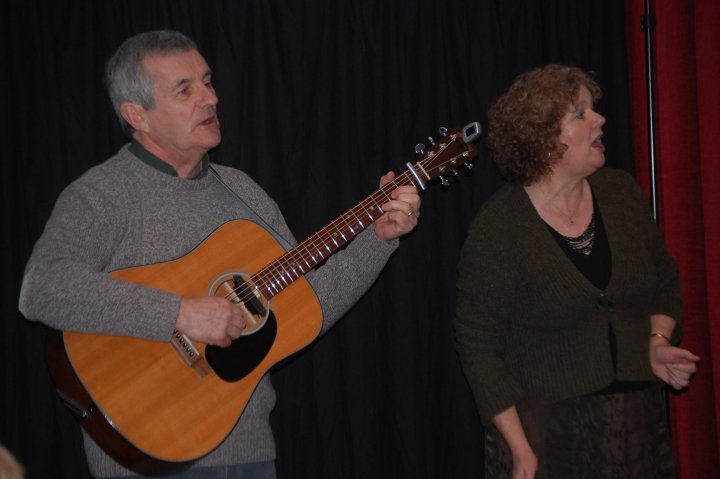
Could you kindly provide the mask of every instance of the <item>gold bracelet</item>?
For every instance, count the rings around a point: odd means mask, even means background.
[[[655,332],[653,332],[649,334],[651,337],[654,336],[660,337],[664,339],[670,344],[672,344],[671,340],[668,337],[661,333]]]

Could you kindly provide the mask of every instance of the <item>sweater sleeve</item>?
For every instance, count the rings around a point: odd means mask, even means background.
[[[377,279],[390,257],[400,244],[398,239],[389,242],[379,239],[374,231],[374,227],[371,225],[361,233],[344,249],[338,252],[325,263],[313,272],[308,278],[320,301],[322,307],[324,319],[323,332],[325,332],[355,304]]]
[[[487,210],[481,210],[472,225],[461,252],[459,267],[457,306],[455,319],[456,347],[464,373],[474,394],[476,404],[483,424],[489,424],[494,416],[520,401],[525,393],[519,381],[509,373],[505,359],[505,345],[511,322],[510,316],[517,286],[517,268],[513,267],[513,249],[509,248]]]
[[[112,279],[107,271],[114,251],[124,235],[127,222],[119,197],[93,186],[82,178],[66,188],[61,194],[42,235],[36,244],[26,267],[19,300],[19,309],[28,319],[42,322],[54,328],[71,331],[135,336],[160,341],[166,340],[171,336],[179,308],[180,298],[164,291],[143,287]]]
[[[654,259],[656,288],[651,314],[664,314],[676,320],[676,326],[673,333],[672,341],[675,345],[680,341],[682,334],[682,300],[679,273],[677,264],[668,251],[661,232],[652,217],[648,203],[641,190],[632,176],[627,173],[620,171],[618,176],[622,191],[629,195],[631,200],[638,208],[638,221],[644,229],[645,247]]]

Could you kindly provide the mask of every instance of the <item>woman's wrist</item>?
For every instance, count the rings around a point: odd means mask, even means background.
[[[651,339],[654,338],[660,338],[664,340],[668,345],[672,345],[672,343],[668,336],[662,333],[658,332],[651,332],[649,335]]]

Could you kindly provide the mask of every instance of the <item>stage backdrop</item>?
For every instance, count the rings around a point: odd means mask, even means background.
[[[61,190],[90,167],[104,160],[125,143],[102,84],[104,62],[126,37],[148,29],[175,28],[194,38],[213,69],[224,137],[212,160],[245,170],[277,200],[298,239],[307,237],[375,189],[380,175],[413,160],[414,145],[434,135],[438,127],[459,127],[471,121],[484,122],[488,107],[518,73],[549,62],[571,63],[594,71],[606,94],[598,109],[609,119],[605,129],[608,165],[633,170],[624,4],[591,0],[427,0],[297,1],[250,0],[241,2],[173,0],[112,2],[11,0],[0,18],[3,114],[0,118],[2,221],[2,320],[0,324],[0,441],[25,464],[30,478],[88,478],[78,428],[56,397],[43,360],[44,327],[23,318],[16,309],[23,268]],[[453,347],[456,265],[467,227],[481,203],[502,183],[482,141],[474,172],[451,180],[447,190],[434,184],[424,196],[420,226],[404,241],[375,286],[331,332],[272,374],[280,398],[272,419],[278,446],[278,473],[281,478],[391,477],[395,478],[480,477],[482,470],[481,428]]]
[[[715,0],[689,0],[683,2],[655,1],[653,11],[656,22],[653,33],[654,38],[656,138],[655,170],[657,179],[659,222],[671,253],[679,263],[684,297],[685,331],[683,346],[702,356],[697,375],[690,388],[681,394],[670,394],[671,431],[682,479],[720,478],[718,433],[720,429],[720,253],[720,121],[717,114],[720,109],[720,37],[717,26],[720,21],[720,4]],[[627,1],[627,17],[637,177],[649,190],[650,176],[645,65],[645,36],[638,26],[645,8],[643,0]]]

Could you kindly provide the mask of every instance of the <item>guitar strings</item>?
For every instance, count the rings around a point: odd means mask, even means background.
[[[276,295],[293,281],[304,275],[328,256],[335,252],[330,245],[337,245],[337,250],[367,227],[355,211],[361,208],[370,219],[372,215],[367,211],[384,212],[378,203],[383,197],[390,200],[389,191],[399,186],[407,185],[408,181],[399,183],[409,177],[408,173],[403,173],[358,204],[326,226],[294,247],[267,266],[250,276],[249,281],[256,290],[269,292],[271,297]],[[236,287],[224,296],[227,300],[234,296],[239,301],[244,302],[252,298],[255,293],[251,290],[240,287]],[[291,276],[292,281],[285,281],[279,278]],[[327,254],[322,253],[323,248],[329,250]],[[307,259],[302,260],[309,257],[313,260],[311,265]],[[356,220],[359,224],[353,227]],[[297,273],[298,268],[302,274]]]
[[[294,281],[312,269],[327,257],[322,252],[323,248],[328,249],[329,256],[366,228],[361,218],[366,217],[374,221],[371,213],[384,213],[378,202],[384,198],[390,200],[389,192],[393,189],[410,184],[418,188],[413,181],[409,172],[403,172],[390,182],[377,190],[368,197],[334,220],[328,225],[298,244],[267,266],[250,276],[249,281],[255,290],[269,293],[269,298],[273,297]],[[224,298],[229,299],[233,296],[243,303],[253,298],[255,294],[252,289],[240,286],[232,289]],[[428,180],[432,179],[426,172],[427,163],[436,160],[439,155],[434,155],[416,162]],[[356,229],[352,226],[355,222],[348,222],[353,217],[357,222]],[[444,149],[448,148],[455,140],[454,136]],[[308,262],[308,254],[314,264]],[[291,277],[290,281],[286,281],[285,277]],[[337,248],[332,250],[331,243]],[[298,268],[302,274],[296,273]],[[304,263],[308,267],[306,272]],[[343,222],[344,226],[338,227]]]
[[[267,291],[271,297],[277,294],[299,277],[307,273],[304,266],[298,260],[309,254],[315,264],[311,265],[304,259],[309,271],[326,257],[322,253],[322,247],[318,248],[318,239],[321,246],[329,247],[329,239],[338,238],[327,233],[331,228],[326,226],[310,237],[297,245],[271,264],[251,276],[250,281],[257,290]],[[417,188],[410,177],[409,173],[405,172],[369,196],[369,201],[365,200],[349,210],[360,223],[359,231],[366,229],[354,211],[364,204],[371,202],[377,211],[382,212],[382,208],[377,204],[377,200],[384,196],[389,199],[388,191],[397,187],[411,184]],[[345,223],[347,235],[352,239],[356,233],[345,217],[349,215],[344,214],[329,224],[342,235],[343,241],[338,248],[348,241],[343,232],[336,225],[341,222]],[[243,293],[239,294],[240,286],[227,294],[226,299],[235,294],[240,301],[245,302],[254,296],[254,292],[246,289]],[[425,172],[425,163],[434,158],[427,158],[417,162]],[[282,279],[286,276],[292,277],[291,272],[296,276],[290,281]],[[301,254],[297,257],[301,250],[305,251],[305,256]],[[302,274],[297,274],[296,268],[301,270]],[[317,260],[316,255],[323,259]],[[288,261],[289,257],[295,261]],[[369,209],[365,208],[366,215]],[[285,265],[280,267],[284,260]],[[310,253],[315,250],[315,255]],[[262,282],[262,287],[257,286]],[[329,251],[331,255],[335,251]]]

